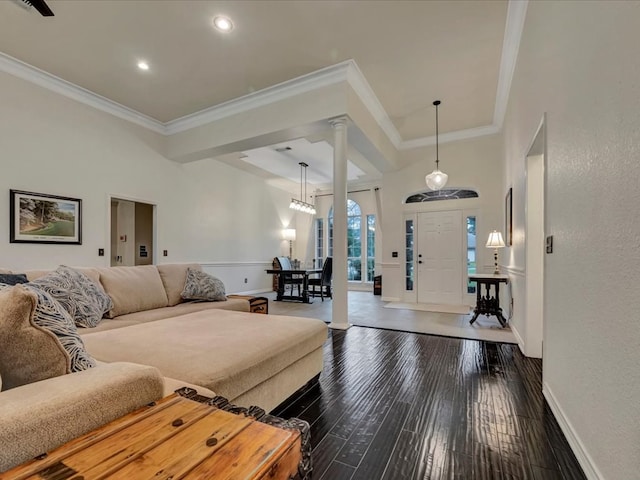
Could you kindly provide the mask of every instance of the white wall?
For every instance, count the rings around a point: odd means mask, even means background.
[[[507,262],[513,267],[524,268],[524,159],[542,116],[546,111],[547,151],[546,234],[554,235],[554,253],[545,258],[544,391],[588,477],[615,480],[637,480],[640,467],[640,327],[638,322],[640,271],[640,224],[635,217],[640,201],[640,63],[637,58],[640,41],[640,2],[529,2],[527,16],[504,128],[506,186],[514,185],[515,242]]]
[[[157,250],[159,263],[195,261],[211,265],[223,263],[229,278],[223,278],[229,291],[270,289],[271,278],[263,272],[281,248],[280,230],[291,220],[288,193],[265,185],[262,179],[213,160],[204,160],[182,165],[170,161],[161,154],[164,144],[162,137],[131,124],[6,74],[0,74],[0,143],[1,147],[0,190],[0,266],[12,269],[53,268],[60,264],[99,266],[109,265],[109,195],[157,204]],[[83,245],[63,245],[9,244],[9,188],[80,198],[83,202]],[[106,248],[105,257],[98,257],[98,248]],[[160,256],[163,249],[168,250],[168,257]]]
[[[474,212],[477,217],[477,263],[479,271],[493,266],[493,251],[483,247],[490,232],[495,229],[504,232],[504,196],[506,192],[502,187],[501,140],[499,134],[470,140],[440,145],[440,168],[449,175],[447,187],[470,188],[478,192],[479,198],[470,199],[407,204],[402,203],[411,194],[427,190],[424,178],[435,167],[435,146],[403,152],[403,159],[408,166],[396,172],[385,174],[382,190],[383,206],[383,243],[381,256],[383,281],[383,299],[392,300],[404,300],[404,244],[405,240],[403,219],[405,214],[441,210],[462,210],[469,213]],[[391,257],[393,250],[398,252],[398,258]]]

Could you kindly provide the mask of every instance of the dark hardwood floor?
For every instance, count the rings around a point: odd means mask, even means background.
[[[296,416],[311,423],[314,469],[313,480],[485,479],[491,480],[533,479],[537,480],[586,479],[541,393],[541,361],[524,357],[515,345],[465,340],[352,326],[348,331],[331,331],[325,347],[325,367],[318,387],[274,413],[284,417]]]

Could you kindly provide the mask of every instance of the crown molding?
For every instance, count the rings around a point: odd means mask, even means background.
[[[156,132],[164,134],[165,130],[164,124],[150,117],[65,80],[21,61],[1,52],[0,53],[0,71],[7,73],[74,100]]]
[[[355,61],[351,59],[281,83],[165,123],[156,120],[132,109],[0,52],[0,70],[97,109],[164,135],[174,134],[304,93],[346,81],[353,89],[393,145],[399,150],[418,148],[435,144],[435,136],[421,138],[404,141]],[[494,112],[492,125],[442,134],[438,137],[444,143],[495,134],[501,130],[505,115],[527,9],[528,0],[509,0]]]
[[[495,104],[493,123],[498,129],[502,128],[507,108],[510,91],[514,73],[527,10],[528,4],[528,0],[510,0],[508,8],[502,52]]]
[[[165,134],[169,135],[204,125],[211,122],[267,105],[324,87],[347,81],[349,69],[357,68],[353,60],[348,60],[307,74],[225,102],[165,123]]]
[[[395,147],[398,149],[402,142],[402,138],[392,122],[386,111],[375,94],[372,88],[359,68],[355,61],[351,60],[351,67],[348,72],[348,82],[373,117]]]
[[[498,133],[501,130],[495,124],[452,132],[439,135],[439,142],[440,144],[491,135]],[[436,136],[430,136],[402,142],[399,149],[402,150],[407,150],[429,146],[436,144]]]

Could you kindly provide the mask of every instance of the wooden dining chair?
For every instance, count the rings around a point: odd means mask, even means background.
[[[309,295],[314,297],[319,293],[323,302],[325,296],[332,298],[332,289],[331,285],[332,277],[332,257],[327,257],[324,262],[322,270],[319,278],[308,278]]]
[[[299,297],[301,294],[301,288],[303,281],[303,275],[287,274],[279,274],[282,275],[285,291],[288,285],[291,290],[292,295],[294,286],[297,287]],[[280,270],[292,270],[292,266],[289,257],[276,257],[277,262]]]

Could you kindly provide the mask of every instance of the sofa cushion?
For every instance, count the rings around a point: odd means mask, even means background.
[[[96,327],[91,329],[79,329],[79,335],[88,334],[92,332],[109,330],[170,318],[176,317],[199,311],[217,309],[223,309],[244,312],[250,312],[250,305],[248,301],[244,299],[233,299],[229,298],[227,301],[217,302],[186,302],[170,307],[166,307],[127,314],[119,316],[113,319],[106,319]]]
[[[112,301],[102,288],[81,271],[64,266],[60,266],[54,271],[31,282],[31,285],[47,292],[62,305],[71,316],[77,326],[86,327],[95,327],[101,320],[104,314],[112,308]]]
[[[85,350],[72,319],[63,307],[48,294],[27,284],[14,286],[0,286],[0,362],[0,374],[3,380],[2,388],[5,390],[26,384],[72,372],[80,371],[95,366],[95,361]]]
[[[164,307],[168,306],[168,299],[159,272],[155,266],[147,266],[123,267],[111,267],[99,269],[101,282],[106,292],[112,298],[113,306],[106,316],[110,318],[129,313]]]
[[[158,371],[152,367],[123,363],[113,363],[81,372],[49,379],[4,392],[0,396],[0,472],[32,459],[36,456],[53,450],[59,446],[163,397],[163,379]],[[82,478],[69,469],[53,468],[47,478]],[[6,477],[0,473],[0,479]]]
[[[325,323],[316,319],[275,315],[262,315],[224,310],[198,312],[120,329],[87,334],[82,336],[87,348],[95,358],[104,361],[128,361],[157,367],[165,377],[180,379],[209,389],[231,400],[263,382],[323,345],[327,337],[327,327]]]
[[[100,285],[100,278],[99,274],[98,269],[90,267],[71,267],[75,270],[79,271],[87,276],[97,284]],[[23,272],[27,277],[29,281],[35,280],[51,273],[54,270],[48,269],[50,270],[27,270]]]
[[[186,300],[222,301],[226,300],[224,283],[217,278],[205,272],[188,268],[184,288],[180,296]]]
[[[9,285],[13,285],[20,284],[29,282],[25,274],[12,274],[0,273],[0,283]]]
[[[166,264],[156,266],[158,270],[168,298],[168,305],[173,306],[182,302],[181,294],[184,288],[186,280],[188,268],[201,271],[202,267],[198,264]]]

